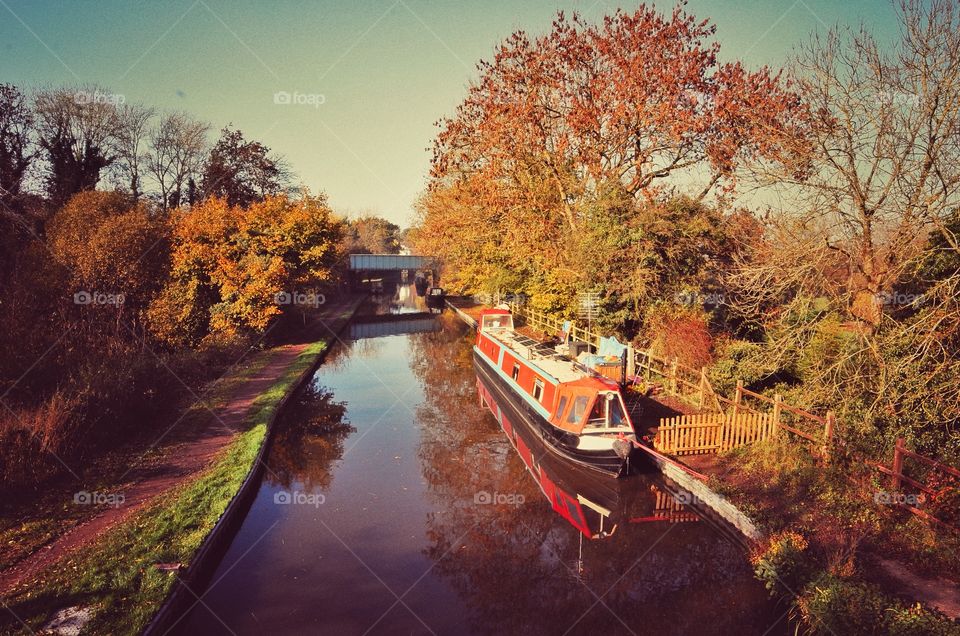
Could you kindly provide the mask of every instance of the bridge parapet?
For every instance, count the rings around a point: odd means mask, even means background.
[[[386,254],[349,254],[349,269],[353,271],[386,271],[409,270],[426,270],[435,268],[435,258],[430,256]]]

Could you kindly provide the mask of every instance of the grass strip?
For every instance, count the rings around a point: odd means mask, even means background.
[[[44,577],[4,601],[9,611],[0,626],[4,633],[19,633],[40,628],[56,610],[74,606],[90,607],[96,614],[84,630],[89,633],[135,634],[142,630],[168,594],[176,575],[156,569],[156,563],[188,563],[238,490],[253,464],[267,432],[267,426],[283,398],[329,344],[324,340],[308,345],[276,383],[256,398],[247,421],[249,428],[238,434],[215,463],[191,483],[175,489],[78,552],[60,562]]]

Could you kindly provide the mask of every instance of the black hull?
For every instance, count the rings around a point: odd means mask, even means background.
[[[495,370],[491,369],[490,364],[482,355],[474,351],[474,366],[478,375],[494,396],[498,404],[507,411],[507,416],[515,427],[522,426],[527,433],[524,437],[533,436],[545,450],[569,464],[610,477],[617,478],[627,474],[629,465],[629,457],[622,458],[613,451],[584,451],[570,445],[564,438],[576,443],[575,436],[558,430],[528,404],[515,391]]]

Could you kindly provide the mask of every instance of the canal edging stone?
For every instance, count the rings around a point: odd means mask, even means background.
[[[662,473],[678,485],[689,492],[696,498],[697,502],[708,507],[733,527],[753,545],[759,544],[764,538],[764,534],[751,519],[726,498],[712,490],[704,483],[677,466],[664,462],[657,462]]]
[[[366,298],[366,296],[354,299],[344,310],[343,315],[325,325],[333,340],[317,354],[278,403],[266,425],[266,430],[258,452],[244,480],[214,526],[204,539],[185,572],[179,574],[170,592],[153,617],[141,633],[145,636],[164,635],[171,629],[188,609],[203,595],[193,591],[204,588],[243,520],[257,492],[265,466],[264,460],[273,440],[277,422],[291,399],[308,383],[328,352]]]
[[[477,325],[477,321],[461,310],[457,307],[449,300],[445,300],[445,304],[467,324],[475,329]]]
[[[752,545],[758,545],[764,538],[764,534],[749,517],[726,498],[710,489],[704,482],[685,471],[680,467],[665,461],[660,461],[654,460],[662,474],[693,495],[699,503],[709,508],[732,527]],[[478,322],[447,300],[446,305],[467,324],[475,328]]]

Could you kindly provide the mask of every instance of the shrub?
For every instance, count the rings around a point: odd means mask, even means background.
[[[648,312],[646,324],[651,340],[650,346],[656,355],[667,358],[676,357],[679,363],[695,369],[708,365],[712,359],[713,340],[709,330],[707,317],[701,310],[683,308],[678,309],[664,305],[657,305]]]
[[[760,362],[759,356],[762,350],[761,344],[739,340],[729,340],[724,343],[717,353],[718,358],[710,370],[710,378],[713,388],[722,395],[731,395],[736,388],[737,380],[741,380],[748,386],[760,381],[769,375],[770,371]]]
[[[752,560],[756,577],[763,583],[772,596],[791,596],[802,589],[812,573],[807,552],[808,544],[804,537],[794,532],[782,532],[772,536],[765,550],[754,556]]]
[[[918,604],[907,606],[893,598],[886,595],[877,587],[866,583],[845,581],[829,574],[822,574],[805,588],[797,600],[798,615],[811,631],[818,634],[885,634],[893,636],[944,636],[960,634],[960,628],[941,615],[924,609]]]

